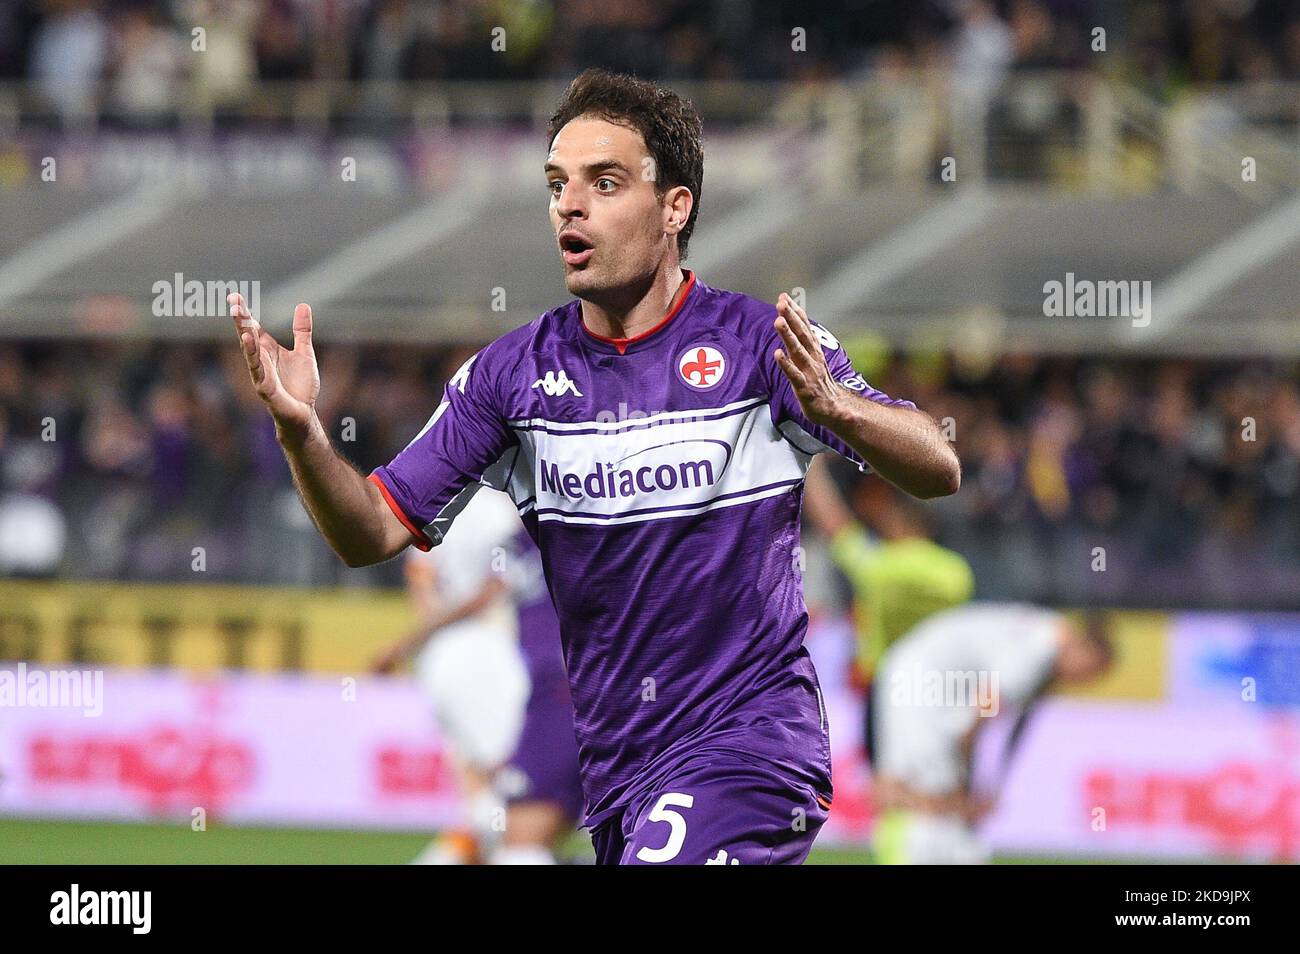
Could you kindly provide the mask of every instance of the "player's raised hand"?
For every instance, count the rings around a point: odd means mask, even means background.
[[[307,430],[320,387],[319,371],[312,345],[312,311],[306,303],[296,305],[293,318],[293,349],[285,349],[252,317],[241,294],[233,293],[227,297],[251,378],[258,395],[269,409],[279,428],[299,432]]]
[[[785,347],[774,351],[774,358],[791,383],[806,416],[815,423],[824,424],[834,419],[836,409],[848,393],[834,380],[817,336],[805,311],[784,291],[778,298],[775,325]]]

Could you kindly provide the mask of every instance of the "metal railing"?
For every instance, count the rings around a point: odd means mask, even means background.
[[[698,105],[710,129],[745,128],[806,138],[815,146],[808,176],[821,189],[834,192],[886,183],[1025,181],[1103,193],[1139,193],[1167,187],[1189,192],[1226,188],[1265,202],[1300,185],[1300,83],[1229,84],[1185,89],[1166,104],[1121,81],[1097,72],[1017,72],[986,89],[950,73],[927,72],[853,80],[801,83],[732,81],[673,83]],[[248,85],[239,95],[217,96],[194,81],[179,84],[167,108],[141,117],[121,108],[109,87],[99,88],[76,109],[61,108],[33,84],[0,84],[0,136],[7,138],[25,129],[94,131],[105,128],[200,132],[229,127],[311,134],[436,135],[468,124],[543,127],[564,88],[562,81],[346,82],[262,82]],[[1242,164],[1254,159],[1254,177]]]

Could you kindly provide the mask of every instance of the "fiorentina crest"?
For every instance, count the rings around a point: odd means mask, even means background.
[[[689,386],[698,390],[705,390],[713,388],[723,379],[726,369],[726,358],[717,348],[705,345],[693,345],[685,350],[678,358],[678,372],[682,380]]]

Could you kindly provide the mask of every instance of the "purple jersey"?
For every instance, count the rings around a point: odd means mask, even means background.
[[[714,752],[744,755],[830,795],[829,741],[816,675],[803,644],[807,622],[798,553],[801,485],[812,455],[830,448],[864,466],[859,456],[830,431],[809,422],[772,354],[781,345],[772,304],[709,287],[686,271],[685,288],[675,309],[655,328],[631,340],[604,339],[585,328],[576,299],[489,344],[457,371],[429,422],[401,453],[371,474],[422,550],[434,545],[480,482],[512,496],[539,548],[559,621],[574,704],[589,827],[611,818],[682,763]],[[871,388],[855,371],[837,340],[817,327],[832,374],[844,385],[877,402],[912,407]]]

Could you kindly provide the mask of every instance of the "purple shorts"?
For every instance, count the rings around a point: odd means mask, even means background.
[[[541,801],[559,805],[574,822],[582,820],[584,803],[574,725],[574,712],[567,684],[563,679],[547,679],[535,683],[528,702],[516,751],[497,777],[498,784],[505,794],[508,802]]]
[[[708,759],[686,763],[650,791],[634,799],[623,812],[591,832],[598,864],[664,864],[687,865],[716,864],[802,864],[828,814],[829,802],[806,784],[787,778],[774,769],[740,757],[712,755]]]

